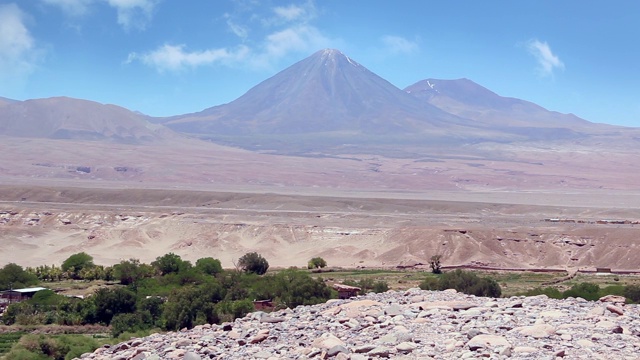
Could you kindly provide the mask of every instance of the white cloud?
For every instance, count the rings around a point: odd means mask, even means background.
[[[555,69],[564,69],[564,64],[559,58],[559,57],[552,52],[547,42],[542,42],[536,39],[530,40],[527,44],[527,48],[530,53],[535,57],[538,63],[539,67],[540,74],[543,76],[552,76]]]
[[[243,45],[234,50],[224,49],[211,49],[200,51],[194,51],[190,52],[185,50],[185,45],[172,45],[166,44],[153,51],[142,54],[130,53],[126,62],[130,63],[137,60],[146,65],[156,68],[159,72],[172,71],[181,71],[187,68],[192,68],[205,65],[210,65],[216,63],[221,63],[229,65],[235,62],[243,60],[247,56],[249,49]]]
[[[73,16],[82,16],[88,13],[89,7],[95,0],[42,0],[44,3],[60,7],[64,13]]]
[[[306,14],[305,8],[293,4],[285,7],[275,7],[273,10],[276,15],[281,18],[288,21],[292,21],[298,19]]]
[[[166,44],[153,51],[142,53],[131,53],[126,62],[138,61],[159,71],[175,71],[207,65],[236,66],[240,65],[256,70],[272,69],[279,61],[292,54],[302,53],[307,55],[322,48],[335,46],[337,41],[326,37],[320,30],[309,23],[311,19],[315,17],[317,12],[313,2],[309,1],[300,5],[294,5],[264,8],[262,14],[269,13],[270,17],[261,16],[254,10],[262,5],[257,2],[246,2],[240,1],[237,12],[225,13],[222,18],[226,23],[228,29],[242,40],[241,44],[235,47],[214,48],[190,52],[185,45],[174,45]],[[272,31],[251,31],[251,25],[266,26]],[[255,34],[266,34],[260,38],[249,38]]]
[[[420,48],[416,42],[408,40],[399,36],[385,35],[381,39],[387,50],[389,52],[393,54],[409,54],[415,52]]]
[[[328,46],[332,42],[326,37],[315,27],[308,25],[298,25],[275,32],[267,36],[264,43],[264,52],[260,57],[262,62],[266,65],[273,61],[283,57],[292,52],[303,52],[320,49]]]
[[[117,21],[126,30],[133,28],[137,28],[143,30],[151,19],[153,11],[159,0],[106,0],[108,4],[117,10]]]
[[[133,28],[144,30],[151,19],[153,14],[153,10],[160,0],[40,0],[46,4],[60,7],[65,13],[71,16],[85,16],[89,11],[91,5],[98,3],[106,3],[117,11],[117,22],[127,31]]]
[[[36,47],[35,41],[25,24],[25,15],[19,7],[12,3],[0,6],[0,90],[15,84],[20,83],[30,74],[34,71],[40,56],[40,52]]]
[[[293,23],[298,24],[307,23],[316,17],[318,12],[313,1],[311,0],[300,4],[293,4],[286,6],[277,6],[270,9],[274,16],[261,18],[262,24],[268,26],[289,24]]]

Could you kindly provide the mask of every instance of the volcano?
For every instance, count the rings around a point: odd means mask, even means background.
[[[188,133],[225,135],[334,133],[349,134],[411,134],[443,131],[449,127],[469,125],[467,120],[441,110],[401,90],[336,49],[326,49],[317,52],[257,85],[235,101],[198,112],[168,119],[166,124],[175,130]]]

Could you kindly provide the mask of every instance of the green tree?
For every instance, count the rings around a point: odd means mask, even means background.
[[[37,276],[24,270],[22,267],[14,263],[9,263],[4,266],[0,271],[0,290],[7,290],[11,288],[15,289],[22,288],[29,286],[35,285],[39,283]]]
[[[134,313],[122,313],[115,315],[111,321],[111,334],[114,338],[125,332],[135,332],[148,329],[151,327],[151,319],[149,314],[145,312],[136,312]]]
[[[102,288],[97,290],[91,298],[92,301],[95,305],[95,317],[96,321],[104,324],[109,325],[113,317],[118,314],[135,312],[136,308],[136,298],[134,293],[127,289],[123,288],[116,288],[112,289]]]
[[[238,261],[238,265],[243,271],[248,272],[254,273],[260,275],[265,274],[269,267],[269,265],[266,259],[256,252],[251,252],[242,256]]]
[[[331,295],[331,291],[321,278],[314,279],[306,272],[299,271],[294,269],[289,269],[279,272],[274,276],[275,284],[274,289],[275,293],[273,297],[277,298],[291,308],[301,305],[311,305],[327,301]]]
[[[442,255],[435,255],[430,258],[430,260],[429,264],[433,274],[440,274],[442,273],[441,266],[441,261]]]
[[[327,266],[327,264],[325,260],[321,257],[315,257],[311,259],[310,259],[308,263],[308,269],[321,268],[323,268]]]
[[[190,262],[182,260],[180,256],[171,252],[160,257],[157,257],[155,261],[150,264],[162,275],[165,275],[173,273],[178,273],[192,267]]]
[[[165,302],[163,298],[156,296],[153,296],[140,300],[137,307],[139,312],[146,312],[150,315],[151,319],[152,325],[159,325],[163,310],[163,306]]]
[[[165,304],[163,313],[164,325],[167,330],[177,330],[183,328],[191,328],[196,325],[207,323],[218,323],[219,317],[216,308],[216,304],[224,298],[225,293],[220,283],[216,281],[211,281],[197,288],[192,286],[184,287],[174,290]]]
[[[63,272],[69,273],[72,278],[76,279],[80,278],[80,274],[84,268],[85,269],[90,268],[95,266],[93,262],[93,257],[88,254],[84,252],[80,252],[72,255],[63,262],[61,268]]]
[[[201,258],[196,261],[195,269],[202,273],[210,275],[215,275],[220,273],[223,271],[220,260],[209,257]]]
[[[127,260],[123,260],[118,264],[114,265],[113,270],[113,274],[114,278],[120,281],[124,285],[130,285],[135,283],[144,278],[153,276],[154,269],[150,266],[146,264],[141,264],[138,259],[131,259]]]

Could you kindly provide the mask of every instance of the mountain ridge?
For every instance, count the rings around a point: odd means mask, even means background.
[[[0,135],[16,137],[44,138],[51,139],[102,140],[123,143],[142,143],[159,141],[174,136],[173,132],[161,125],[149,123],[146,116],[137,114],[120,106],[61,96],[21,101],[11,101],[0,107]]]
[[[445,111],[489,125],[497,126],[528,127],[544,126],[551,127],[565,127],[573,129],[580,129],[598,125],[572,114],[566,114],[546,109],[534,103],[517,98],[501,96],[494,92],[466,78],[447,80],[429,78],[416,82],[403,90],[422,100]]]

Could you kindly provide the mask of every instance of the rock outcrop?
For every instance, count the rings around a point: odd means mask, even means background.
[[[406,291],[372,294],[348,300],[331,300],[324,304],[287,309],[272,313],[255,312],[233,322],[220,325],[202,325],[193,329],[154,335],[100,348],[93,353],[83,355],[82,359],[106,360],[209,359],[377,359],[381,358],[414,359],[637,359],[640,351],[640,315],[638,306],[616,303],[617,311],[607,311],[607,302],[591,302],[581,299],[553,300],[545,296],[492,299],[463,295],[452,290],[434,292],[411,289]]]

